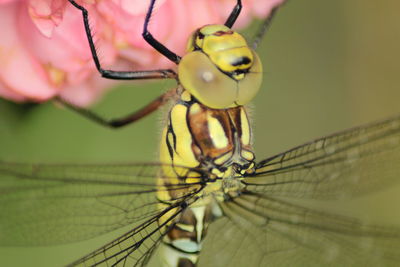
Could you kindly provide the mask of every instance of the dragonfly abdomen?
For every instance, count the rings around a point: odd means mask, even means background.
[[[202,205],[193,207],[189,207],[183,211],[178,220],[171,225],[169,230],[162,242],[161,248],[163,257],[162,261],[164,265],[169,267],[182,266],[187,267],[196,266],[201,249],[203,240],[206,234],[208,226],[215,218],[220,216],[220,210],[215,202],[209,205]]]

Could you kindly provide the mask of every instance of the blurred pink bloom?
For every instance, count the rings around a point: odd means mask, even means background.
[[[0,38],[0,96],[15,101],[34,101],[39,102],[48,100],[55,96],[60,95],[79,105],[86,105],[94,101],[113,82],[100,77],[93,63],[84,30],[80,11],[65,0],[0,0],[0,25],[2,25],[2,34]],[[143,22],[150,1],[138,0],[106,0],[100,1],[89,0],[79,2],[88,8],[102,67],[119,70],[137,70],[174,67],[172,63],[159,54],[143,40],[141,35]],[[150,30],[156,38],[177,54],[183,55],[188,36],[195,29],[203,25],[224,22],[236,1],[232,0],[200,0],[196,1],[178,0],[159,0],[150,25]],[[241,28],[245,26],[255,17],[261,18],[267,16],[274,6],[281,4],[285,0],[243,0],[243,11],[234,27]]]

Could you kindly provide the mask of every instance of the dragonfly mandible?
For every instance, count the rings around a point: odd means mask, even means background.
[[[223,266],[227,265],[252,266],[283,265],[288,255],[293,255],[299,265],[344,264],[364,264],[376,260],[397,260],[398,229],[363,224],[356,220],[310,209],[282,199],[287,196],[306,198],[341,198],[368,192],[384,182],[390,184],[396,182],[398,171],[386,173],[383,180],[379,180],[373,175],[377,165],[396,166],[399,160],[399,118],[395,117],[378,123],[354,129],[316,140],[256,163],[253,171],[241,173],[241,169],[235,169],[238,173],[228,177],[240,180],[240,188],[224,193],[212,223],[204,241],[204,249],[200,253],[199,265]],[[58,236],[41,233],[39,225],[45,226],[42,231],[48,231],[53,222],[63,225],[82,229],[63,236],[64,241],[87,238],[129,223],[137,224],[130,232],[84,259],[89,264],[97,263],[124,264],[128,265],[145,264],[159,243],[169,244],[163,238],[179,224],[183,230],[190,228],[190,224],[175,220],[197,202],[214,193],[214,189],[199,197],[204,189],[224,179],[217,174],[207,176],[209,169],[196,167],[191,168],[176,166],[183,179],[178,184],[169,181],[177,176],[167,171],[160,175],[160,169],[171,164],[87,165],[83,166],[11,164],[2,164],[1,171],[11,182],[4,184],[4,200],[14,205],[4,206],[8,219],[6,226],[13,226],[29,220],[33,228],[17,233],[28,243],[24,235],[30,233],[32,242],[50,242]],[[160,192],[178,192],[166,208],[159,202],[170,202],[170,198],[155,197]],[[26,210],[29,204],[31,212],[20,213],[19,207]],[[182,95],[182,101],[192,101],[188,96]],[[11,235],[11,239],[18,243],[18,236]],[[160,185],[157,178],[169,183]],[[105,221],[98,219],[107,215]],[[76,211],[78,205],[81,209]]]

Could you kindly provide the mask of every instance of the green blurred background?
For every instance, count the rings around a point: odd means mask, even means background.
[[[259,49],[265,67],[264,87],[254,103],[253,112],[256,156],[260,159],[320,136],[349,127],[387,117],[400,112],[400,19],[399,14],[400,2],[396,0],[292,0],[278,13],[270,31]],[[157,150],[162,116],[159,112],[131,126],[118,130],[105,129],[67,110],[56,107],[53,103],[39,105],[18,105],[0,100],[0,158],[10,161],[63,162],[121,162],[157,160]],[[115,233],[93,240],[73,244],[42,248],[0,248],[1,266],[55,266],[64,265],[116,237]],[[93,109],[110,118],[126,114],[141,106],[171,87],[174,83],[161,81],[157,83],[130,83],[110,93]],[[394,190],[369,201],[367,205],[373,209],[376,204],[375,213],[384,220],[400,222],[397,205],[391,205],[397,198]],[[246,31],[246,36],[252,36],[253,30]],[[395,210],[398,217],[392,218]]]

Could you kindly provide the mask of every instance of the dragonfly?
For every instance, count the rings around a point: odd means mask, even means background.
[[[0,196],[2,219],[2,243],[18,245],[49,244],[87,239],[129,225],[131,230],[90,254],[79,259],[70,265],[129,266],[153,265],[178,266],[280,266],[363,265],[396,264],[400,258],[398,254],[400,229],[394,226],[375,225],[301,205],[299,199],[340,199],[357,197],[396,184],[399,172],[396,168],[400,162],[400,116],[323,137],[265,159],[256,161],[251,145],[252,132],[243,103],[234,103],[232,107],[220,107],[222,99],[207,105],[208,97],[189,92],[180,77],[181,87],[168,92],[134,115],[109,123],[94,114],[64,103],[84,115],[107,126],[118,127],[140,119],[157,108],[167,99],[174,99],[162,137],[159,163],[139,163],[112,165],[67,165],[31,164],[0,162],[1,181]],[[204,63],[202,58],[197,58],[198,44],[208,39],[234,37],[233,44],[242,40],[230,29],[240,12],[240,0],[224,25],[201,27],[192,39],[195,62]],[[232,77],[263,73],[254,62],[256,71],[233,71]],[[185,60],[162,50],[168,58],[181,64]],[[250,49],[241,53],[256,61],[258,56]],[[175,74],[168,71],[148,73],[162,76]],[[142,77],[143,73],[129,72],[130,78]],[[104,72],[103,76],[122,74],[114,72]],[[89,44],[94,45],[88,32]],[[83,7],[71,2],[84,12]],[[263,25],[269,25],[270,16]],[[222,77],[218,72],[210,74]],[[208,73],[203,79],[211,78]],[[220,99],[230,92],[224,92]]]

